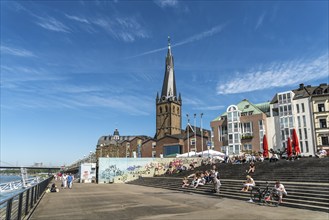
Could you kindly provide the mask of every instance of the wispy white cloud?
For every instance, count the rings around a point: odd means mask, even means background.
[[[80,17],[72,15],[65,14],[66,17],[72,20],[77,21],[83,23],[89,24],[90,22],[85,18]]]
[[[158,5],[158,6],[162,8],[171,7],[177,7],[178,3],[178,0],[154,0],[154,3]]]
[[[95,95],[86,94],[86,95],[79,98],[77,99],[81,99],[81,102],[86,104],[87,106],[94,107],[105,107],[113,109],[121,112],[125,112],[131,115],[150,115],[152,111],[148,111],[147,109],[152,109],[153,104],[153,100],[149,97],[145,97],[130,95],[109,96]],[[129,103],[129,105],[126,104]]]
[[[85,24],[83,27],[87,32],[92,33],[96,32],[94,28],[100,28],[105,31],[114,38],[126,42],[133,42],[139,38],[148,38],[149,36],[148,32],[140,23],[137,18],[133,17],[127,17],[115,16],[117,17],[100,16],[96,18],[88,18],[65,14],[68,19],[81,23]]]
[[[328,79],[329,70],[328,65],[328,52],[318,57],[311,59],[293,60],[285,62],[262,65],[257,68],[252,69],[245,73],[238,72],[234,78],[227,82],[218,82],[217,87],[217,94],[233,94],[253,91],[266,89],[270,88],[286,86],[300,84],[298,83],[303,82],[325,78]]]
[[[37,108],[67,108],[72,109],[91,108],[95,107],[99,108],[110,109],[120,112],[124,112],[130,115],[151,115],[154,101],[150,96],[144,96],[134,90],[130,91],[126,89],[123,95],[115,84],[111,85],[107,84],[95,86],[91,84],[86,84],[82,85],[71,83],[70,78],[66,77],[58,76],[47,71],[41,68],[39,69],[21,66],[19,67],[1,66],[1,70],[2,76],[0,82],[1,91],[7,94],[15,94],[13,95],[7,95],[0,106],[7,109],[28,108],[32,109]]]
[[[207,103],[203,100],[197,98],[193,98],[185,97],[183,101],[184,101],[184,105],[190,105],[192,109],[196,110],[213,111],[223,109],[225,106],[218,105],[214,106],[210,106],[209,103]]]
[[[194,109],[198,110],[211,111],[221,110],[221,109],[225,108],[225,106],[219,105],[215,106],[202,106],[194,108]]]
[[[50,72],[42,68],[34,68],[23,66],[10,66],[2,65],[0,71],[1,69],[1,80],[0,78],[1,85],[1,89],[8,89],[17,91],[21,91],[26,90],[26,85],[30,84],[34,82],[40,83],[41,81],[43,82],[47,82],[62,81],[66,79],[64,77],[49,73]]]
[[[183,44],[191,43],[196,41],[201,40],[205,38],[210,37],[220,32],[224,29],[227,24],[227,23],[219,25],[213,27],[209,30],[203,32],[195,35],[191,37],[187,38],[187,39],[175,44],[173,44],[173,48],[175,46],[185,45]]]
[[[262,26],[266,13],[267,12],[263,12],[258,19],[256,25],[255,26],[255,30],[256,30],[260,27]]]
[[[210,37],[220,32],[226,27],[228,23],[226,23],[219,25],[215,26],[208,30],[198,34],[192,36],[184,40],[177,43],[171,45],[171,47],[175,47],[190,43],[201,40],[205,38]],[[160,48],[144,52],[133,56],[127,57],[128,58],[133,58],[142,56],[146,55],[151,54],[162,51],[167,49],[169,47],[162,47],[164,48]]]
[[[71,31],[72,30],[61,22],[52,17],[46,18],[40,17],[38,16],[39,21],[38,21],[35,23],[42,27],[48,30],[59,32],[61,32],[70,33]]]
[[[0,48],[1,52],[7,54],[18,56],[25,57],[36,57],[36,55],[32,52],[25,49],[17,48],[10,47],[1,45]]]

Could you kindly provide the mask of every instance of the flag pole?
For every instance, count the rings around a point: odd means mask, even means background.
[[[203,141],[204,143],[203,136],[202,123],[202,119],[203,113],[201,113],[201,123],[200,127],[201,135],[201,145],[202,157],[203,159],[203,149],[204,151],[203,146]]]
[[[188,158],[189,156],[190,149],[189,142],[189,116],[190,115],[186,114],[187,118],[187,133],[188,147]]]
[[[194,114],[194,131],[195,145],[194,143],[195,150],[195,154],[196,156],[197,147],[196,132],[196,114]]]

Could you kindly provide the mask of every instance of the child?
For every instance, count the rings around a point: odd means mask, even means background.
[[[182,181],[182,188],[188,187],[189,185],[187,177],[184,177]]]

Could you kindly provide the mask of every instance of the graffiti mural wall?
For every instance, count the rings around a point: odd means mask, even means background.
[[[201,164],[201,158],[99,158],[98,183],[124,183],[139,178],[139,176],[146,177],[152,177],[156,175],[161,175],[167,172],[177,172],[181,169],[188,169],[191,163],[196,167]]]

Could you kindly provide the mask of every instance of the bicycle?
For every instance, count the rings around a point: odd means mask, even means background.
[[[269,184],[270,183],[266,182],[266,186],[262,191],[261,187],[258,186],[252,187],[249,201],[255,202],[259,204],[260,205],[274,206],[278,206],[278,202],[279,198],[275,192],[275,190],[273,189],[269,189]],[[257,191],[255,192],[253,194],[253,191]]]

